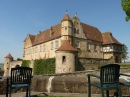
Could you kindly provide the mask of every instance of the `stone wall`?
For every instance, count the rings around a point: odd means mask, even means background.
[[[66,92],[73,93],[87,93],[88,87],[88,82],[87,75],[88,73],[95,74],[99,75],[99,70],[88,70],[90,71],[86,71],[71,73],[62,74],[48,75],[35,75],[32,79],[31,89],[32,91],[45,92],[61,92],[66,93],[64,92],[68,93]],[[4,94],[6,90],[6,78],[4,78],[0,80],[0,94]],[[129,91],[129,88],[125,87],[122,87],[123,96],[124,95],[128,95]],[[93,94],[97,94],[101,93],[100,90],[94,87],[92,87],[92,92]],[[121,72],[128,73],[130,70],[130,68],[124,68],[126,69],[121,69]],[[99,81],[98,79],[92,78],[92,82]],[[112,95],[113,93],[113,91],[109,91],[111,92]],[[122,78],[121,81],[124,81]],[[17,92],[17,90],[13,91],[16,92]],[[24,91],[23,89],[20,91]]]
[[[115,61],[114,57],[109,58],[111,59],[106,59],[92,58],[80,58],[78,59],[78,63],[76,65],[76,71],[90,70],[98,69],[101,65],[107,64],[114,63],[114,59]]]

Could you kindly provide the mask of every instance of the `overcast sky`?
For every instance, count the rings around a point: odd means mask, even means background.
[[[105,32],[110,31],[115,38],[120,42],[128,47],[128,52],[130,53],[130,21],[128,22],[125,21],[125,13],[122,9],[121,4],[121,0],[1,0],[0,3],[0,63],[4,63],[4,57],[10,53],[14,58],[15,59],[19,58],[23,58],[23,42],[26,37],[28,34],[32,34],[36,35],[37,34],[41,31],[45,30],[56,24],[60,23],[67,10],[70,17],[73,17],[76,12],[81,22],[97,27],[102,33]],[[127,60],[128,61],[130,61],[130,58]]]

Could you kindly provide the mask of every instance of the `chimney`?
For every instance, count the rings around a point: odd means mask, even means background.
[[[50,36],[51,38],[53,33],[52,29],[52,25],[50,28]]]

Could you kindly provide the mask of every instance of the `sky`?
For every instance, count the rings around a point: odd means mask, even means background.
[[[128,56],[130,57],[130,21],[126,22],[125,19],[125,13],[122,9],[121,4],[121,0],[0,0],[0,63],[4,63],[4,59],[9,53],[13,56],[15,61],[18,58],[23,58],[23,42],[27,35],[30,34],[36,35],[40,32],[38,31],[43,31],[61,22],[61,21],[67,10],[70,17],[72,17],[77,13],[78,18],[79,16],[80,21],[87,24],[98,28],[102,33],[105,32],[111,32],[114,37],[120,42],[128,47],[128,52],[129,52]],[[127,60],[125,61],[130,61],[130,58]]]

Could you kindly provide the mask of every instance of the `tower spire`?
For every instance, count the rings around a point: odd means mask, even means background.
[[[71,21],[71,19],[68,14],[68,10],[66,10],[66,13],[62,20],[63,21]]]

